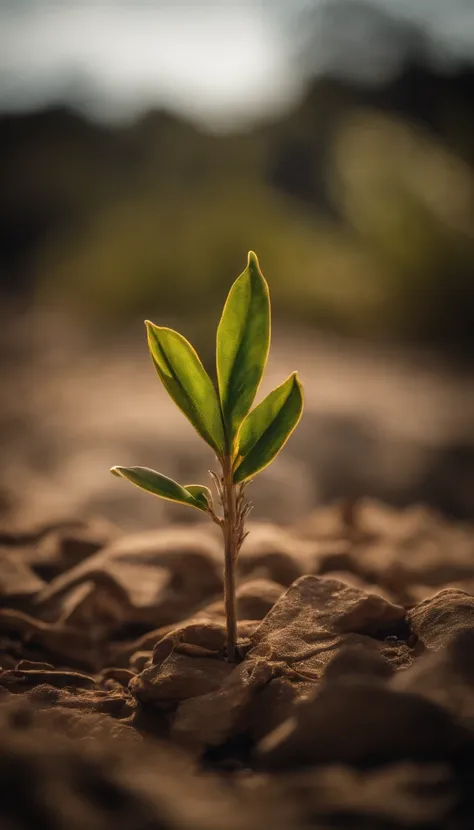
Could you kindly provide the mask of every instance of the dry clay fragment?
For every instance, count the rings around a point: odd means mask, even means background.
[[[172,724],[171,735],[176,742],[189,750],[199,754],[207,747],[217,746],[224,743],[232,734],[244,734],[247,730],[251,708],[259,692],[266,687],[272,677],[272,667],[264,663],[254,663],[245,661],[241,665],[231,668],[221,685],[208,693],[185,700],[178,708]]]
[[[272,581],[284,586],[288,586],[295,580],[309,570],[310,558],[314,545],[297,538],[282,527],[269,523],[256,523],[249,526],[250,532],[242,547],[237,563],[237,571],[240,581],[263,579]]]
[[[11,602],[18,599],[32,598],[45,588],[46,583],[30,568],[28,564],[19,558],[16,551],[10,548],[2,547],[0,550],[0,597],[4,602],[7,601]]]
[[[116,528],[107,521],[99,519],[88,521],[71,521],[43,527],[29,533],[19,534],[0,534],[3,541],[0,550],[0,571],[6,580],[7,566],[4,557],[11,559],[18,574],[17,579],[23,581],[24,585],[20,595],[33,595],[45,587],[44,579],[48,580],[75,565],[111,542],[117,534]]]
[[[244,583],[238,586],[236,593],[237,616],[239,620],[262,620],[267,614],[281,596],[284,590],[280,583],[267,579],[256,579]]]
[[[259,752],[264,766],[274,768],[303,764],[340,762],[349,763],[377,762],[410,758],[449,758],[451,752],[471,741],[468,733],[456,721],[464,721],[465,726],[472,727],[474,715],[474,673],[470,667],[474,636],[474,598],[459,591],[444,591],[410,611],[411,624],[422,645],[436,650],[404,671],[396,673],[386,686],[368,683],[362,663],[372,672],[377,666],[370,667],[368,652],[349,655],[342,652],[330,663],[324,675],[324,683],[312,699],[297,706],[293,716],[262,741]]]
[[[111,665],[122,666],[128,665],[135,653],[149,652],[161,641],[171,642],[175,634],[197,623],[201,625],[216,623],[222,628],[225,623],[225,617],[224,604],[222,600],[218,600],[206,606],[189,618],[178,624],[174,623],[148,632],[132,642],[124,645],[111,645],[109,659]],[[258,621],[264,618],[285,589],[279,584],[266,579],[259,579],[245,582],[237,587],[236,595],[237,617],[240,622],[239,629],[239,636],[245,640],[256,627],[251,621]],[[223,649],[223,642],[220,641],[219,649]],[[244,625],[244,621],[249,621],[249,625]],[[135,667],[130,664],[131,669]]]
[[[58,527],[45,534],[38,542],[31,554],[29,561],[34,567],[53,575],[66,571],[93,555],[110,543],[118,536],[118,530],[112,524],[102,519],[96,519],[88,522],[78,523],[77,527],[71,526]]]
[[[364,539],[394,539],[406,541],[431,533],[436,533],[438,529],[446,527],[446,522],[437,512],[427,506],[415,504],[400,509],[373,498],[358,498],[352,505],[352,518]],[[293,526],[293,531],[304,538],[314,539],[339,538],[346,534],[347,526],[347,499],[318,507],[303,519]]]
[[[4,631],[19,637],[30,645],[40,646],[47,656],[53,655],[62,665],[83,667],[93,670],[99,669],[102,665],[103,659],[101,646],[87,632],[60,622],[56,624],[42,621],[22,612],[11,609],[0,609],[0,628]]]
[[[2,798],[0,802],[0,826],[5,827],[53,827],[57,830],[129,830],[223,830],[260,830],[264,827],[286,830],[291,824],[288,810],[274,807],[270,800],[260,799],[258,804],[249,793],[245,799],[217,776],[199,775],[185,757],[164,743],[137,741],[129,727],[119,722],[108,727],[111,736],[120,737],[120,744],[107,736],[107,719],[90,713],[69,717],[62,711],[31,713],[31,728],[26,728],[23,713],[18,717],[11,706],[0,706],[0,778],[2,782]],[[73,740],[60,734],[68,724],[71,737],[82,737],[81,722],[86,724],[87,730],[100,741]]]
[[[235,665],[227,662],[224,658],[226,638],[226,629],[223,623],[197,621],[193,623],[188,623],[168,635],[156,644],[153,652],[152,665],[144,670],[130,682],[130,690],[141,702],[175,707],[180,701],[199,696],[220,688],[235,669]]]
[[[366,593],[341,581],[314,576],[304,576],[295,582],[275,605],[255,632],[253,639],[254,646],[247,659],[263,659],[283,667],[283,672],[293,671],[295,680],[301,674],[301,681],[307,677],[317,680],[337,649],[344,645],[361,645],[383,654],[386,647],[382,641],[387,636],[406,633],[405,609],[377,595]],[[409,648],[401,642],[398,647],[401,654],[410,662]]]
[[[312,540],[338,540],[347,538],[348,532],[348,507],[350,507],[352,529],[358,530],[360,536],[364,539],[379,538],[399,533],[401,524],[404,528],[403,513],[395,508],[377,500],[369,498],[360,498],[356,500],[339,500],[330,504],[326,504],[319,506],[293,525],[293,532],[299,537]]]
[[[91,689],[96,687],[96,680],[92,677],[76,672],[62,671],[47,669],[18,669],[14,670],[7,670],[0,673],[0,687],[6,688],[9,692],[22,692],[40,685],[47,685],[58,688],[74,688]]]
[[[237,568],[241,581],[249,579],[255,580],[262,579],[272,581],[281,585],[288,586],[303,574],[324,574],[328,571],[348,570],[358,574],[357,556],[352,551],[352,544],[344,539],[322,541],[307,541],[290,529],[269,523],[250,524],[250,533],[243,546],[237,564]]]
[[[203,532],[201,527],[176,527],[124,537],[57,578],[40,595],[37,601],[38,611],[43,614],[52,609],[60,617],[67,598],[78,586],[89,581],[94,587],[96,606],[101,604],[101,596],[115,588],[115,595],[121,602],[120,620],[111,620],[111,627],[104,637],[119,625],[138,624],[154,626],[163,626],[186,618],[199,605],[222,591],[222,558],[219,542]],[[89,609],[91,597],[89,592],[82,620],[76,607],[75,620],[77,625],[95,627]]]
[[[458,791],[450,767],[442,764],[402,762],[384,766],[378,769],[360,770],[341,765],[335,765],[291,772],[276,776],[276,782],[289,801],[293,800],[298,804],[299,818],[302,826],[320,826],[362,828],[421,828],[442,826],[458,802]]]
[[[337,570],[339,571],[331,571],[320,573],[327,579],[334,579],[339,580],[370,594],[378,595],[390,602],[398,603],[398,598],[391,592],[381,587],[375,583],[367,583],[353,571]]]
[[[422,602],[410,610],[409,614],[411,629],[417,637],[420,644],[431,650],[437,650],[447,646],[458,633],[474,630],[474,596],[459,590],[446,589],[441,591],[432,597]]]
[[[46,683],[44,683],[33,687],[22,696],[35,704],[40,709],[49,709],[57,707],[73,710],[95,712],[119,719],[127,718],[133,714],[135,709],[135,703],[133,699],[124,689],[118,688],[111,689],[91,688],[83,688],[79,685],[74,687],[58,688]]]
[[[349,557],[346,566],[340,558],[343,569],[359,574],[368,583],[375,583],[393,592],[398,596],[409,597],[411,586],[416,584],[442,586],[446,583],[474,578],[474,533],[472,528],[448,522],[434,511],[426,507],[417,505],[399,510],[372,499],[359,499],[355,513],[356,529],[359,533],[355,550]],[[337,544],[346,536],[341,505],[335,505],[319,508],[292,529],[294,533],[306,540],[332,540]],[[322,571],[329,568],[322,566]]]
[[[54,670],[54,666],[50,663],[34,661],[30,660],[22,659],[15,666],[16,671],[33,670],[37,671],[44,670]]]
[[[236,589],[236,604],[237,620],[241,622],[246,621],[259,621],[263,619],[284,591],[284,587],[279,583],[266,579],[261,578],[242,582]],[[225,609],[223,600],[217,600],[199,611],[187,622],[191,622],[198,619],[206,620],[225,621]],[[173,626],[167,626],[168,630],[172,630]]]
[[[140,673],[147,667],[151,664],[152,652],[153,651],[141,650],[134,652],[129,661],[129,665],[130,669],[136,673]]]
[[[409,692],[398,692],[380,684],[360,681],[353,683],[324,683],[312,699],[300,701],[294,709],[293,715],[262,740],[258,748],[258,762],[266,769],[292,768],[306,765],[339,763],[352,764],[377,764],[407,759],[420,760],[449,760],[453,753],[468,743],[469,734],[458,728],[445,710],[433,703]]]
[[[191,659],[189,655],[172,652],[161,665],[148,667],[139,675],[130,681],[130,690],[141,703],[148,703],[176,706],[177,702],[200,695],[221,687],[222,683],[232,671],[233,667],[222,659],[196,656]]]
[[[324,683],[345,682],[384,683],[395,674],[395,666],[382,657],[381,653],[367,649],[360,646],[344,646],[339,650],[326,667],[324,674]]]
[[[2,729],[10,727],[26,733],[34,726],[33,736],[37,727],[45,728],[54,736],[66,736],[73,739],[92,738],[99,740],[121,739],[141,741],[141,737],[130,725],[130,717],[120,720],[102,712],[95,711],[90,702],[84,707],[84,701],[78,703],[78,697],[65,691],[61,693],[49,686],[42,686],[26,695],[12,695],[0,702],[0,721]]]
[[[97,642],[105,640],[110,632],[121,625],[123,619],[124,611],[128,604],[128,597],[124,589],[104,573],[105,578],[101,582],[99,591],[98,585],[92,581],[86,581],[79,584],[62,598],[60,615],[56,622],[58,626],[63,625],[75,628],[79,631],[84,631]]]
[[[35,522],[28,527],[22,524],[21,529],[14,524],[9,526],[2,526],[0,529],[0,544],[10,546],[18,549],[22,549],[29,546],[33,546],[48,534],[55,531],[62,530],[70,531],[74,533],[76,529],[80,530],[83,528],[96,523],[96,520],[88,521],[84,521],[80,519],[66,518],[41,523]],[[102,526],[105,524],[104,520],[98,518],[97,522]]]
[[[389,538],[382,538],[361,546],[358,552],[358,560],[361,572],[369,580],[395,591],[409,591],[411,585],[421,584],[435,586],[442,586],[450,582],[467,579],[474,577],[474,534],[471,529],[446,523],[435,516],[420,526],[414,528],[411,536],[408,532]]]
[[[234,669],[219,687],[181,703],[178,707],[171,731],[176,739],[197,751],[215,745],[247,730],[259,732],[261,710],[260,697],[266,688],[265,694],[279,700],[279,714],[282,718],[286,705],[291,712],[296,695],[308,694],[321,677],[326,665],[339,648],[347,644],[356,644],[384,656],[385,645],[366,634],[354,632],[373,631],[385,627],[387,631],[400,626],[404,620],[405,610],[388,602],[380,597],[368,595],[343,583],[314,576],[305,576],[296,581],[282,596],[252,635],[253,648],[248,652],[243,664]],[[409,648],[402,643],[395,651],[409,663]],[[295,695],[281,682],[283,678],[293,684]],[[274,693],[270,690],[272,683],[277,687]]]
[[[121,686],[126,688],[134,677],[134,673],[128,669],[115,667],[111,667],[103,670],[100,674],[98,680],[99,683],[107,688],[114,688],[116,685]]]
[[[446,647],[435,651],[430,651],[423,655],[407,670],[399,673],[394,677],[391,686],[396,689],[415,693],[444,707],[457,720],[472,729],[474,725],[474,627],[460,631],[454,635]]]

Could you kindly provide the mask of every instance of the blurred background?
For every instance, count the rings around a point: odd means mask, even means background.
[[[71,515],[102,514],[128,528],[153,526],[165,519],[197,519],[196,513],[158,502],[107,473],[111,464],[145,464],[185,482],[204,480],[214,459],[162,392],[146,351],[143,318],[177,327],[196,345],[211,372],[215,325],[230,284],[245,266],[248,249],[257,251],[273,300],[273,349],[262,395],[297,367],[307,390],[303,422],[278,460],[259,479],[252,494],[258,518],[293,521],[320,502],[368,494],[397,505],[425,502],[452,516],[474,518],[474,5],[471,0],[239,0],[0,0],[0,339],[1,427],[0,507],[3,524],[23,526]]]

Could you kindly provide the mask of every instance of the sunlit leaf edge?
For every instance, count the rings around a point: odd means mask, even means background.
[[[197,351],[184,335],[169,327],[165,326],[159,326],[149,320],[145,320],[148,346],[151,358],[156,371],[165,389],[178,408],[192,425],[195,430],[206,443],[216,452],[218,456],[222,456],[225,449],[225,432],[218,390],[207,372],[201,360]],[[209,394],[213,395],[215,399],[216,411],[219,415],[218,420],[222,434],[218,436],[213,435],[209,429],[204,430],[194,421],[190,415],[175,398],[167,387],[165,380],[163,376],[164,374],[153,353],[154,334],[162,351],[165,352],[163,345],[156,336],[155,332],[161,331],[169,333],[176,337],[184,345],[189,349],[190,353],[197,363],[202,371],[204,377],[209,386]]]
[[[201,511],[207,511],[207,506],[197,500],[195,496],[187,489],[169,477],[155,471],[150,468],[138,466],[132,467],[123,467],[118,465],[111,468],[110,472],[114,475],[128,481],[135,486],[144,491],[159,498],[179,504],[192,507]],[[176,490],[177,496],[175,497],[157,492],[132,478],[128,473],[132,473],[137,470],[146,471],[158,477],[164,482],[171,484]],[[178,496],[182,492],[182,499]]]
[[[271,300],[269,287],[260,267],[258,258],[254,251],[249,250],[246,268],[242,272],[236,279],[230,288],[224,304],[217,329],[216,348],[216,362],[217,386],[226,437],[227,449],[230,454],[234,452],[240,427],[251,408],[253,402],[260,386],[268,359],[271,341]],[[223,399],[223,385],[222,374],[219,367],[219,343],[221,326],[225,317],[225,314],[232,299],[233,292],[239,281],[243,279],[247,272],[254,268],[263,286],[268,306],[268,334],[266,350],[262,364],[260,378],[254,389],[254,395],[247,411],[242,417],[240,423],[235,427],[234,431],[229,434],[229,425],[226,421],[225,402]]]
[[[256,444],[250,449],[246,456],[237,456],[234,462],[233,480],[234,484],[241,484],[254,476],[269,466],[282,450],[300,422],[303,413],[304,405],[304,389],[296,371],[288,377],[293,377],[295,386],[298,390],[300,395],[300,404],[298,416],[294,424],[287,434],[283,442],[273,455],[263,465],[249,471],[243,476],[238,472],[242,470],[244,460],[250,456]],[[255,410],[251,410],[250,415]]]

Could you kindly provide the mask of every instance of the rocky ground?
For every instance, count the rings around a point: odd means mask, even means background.
[[[462,830],[474,826],[474,527],[448,521],[425,507],[394,510],[378,502],[365,500],[322,507],[290,527],[252,523],[239,560],[238,606],[241,662],[233,666],[224,659],[221,541],[214,526],[185,524],[126,536],[108,521],[75,522],[0,532],[0,721],[0,827],[9,830],[24,828],[215,830],[332,828]]]

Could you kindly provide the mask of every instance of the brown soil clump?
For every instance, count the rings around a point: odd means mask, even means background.
[[[0,532],[0,781],[0,826],[12,830],[31,828],[186,830],[246,830],[268,826],[280,830],[323,828],[466,830],[474,824],[472,757],[474,749],[474,529],[450,523],[425,509],[390,510],[371,501],[348,514],[338,505],[318,511],[296,526],[256,525],[241,551],[237,597],[239,662],[227,663],[222,583],[222,554],[217,536],[198,525],[182,525],[125,537],[105,522],[72,522],[23,532]]]

